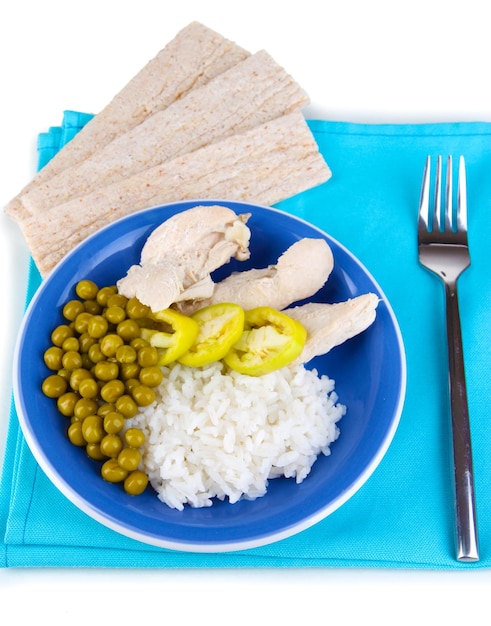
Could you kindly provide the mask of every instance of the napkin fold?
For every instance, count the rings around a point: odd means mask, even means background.
[[[374,567],[444,569],[483,569],[491,565],[491,422],[489,418],[491,355],[491,281],[489,277],[491,228],[491,124],[480,122],[396,125],[372,125],[310,120],[309,125],[333,174],[331,181],[280,203],[277,207],[317,225],[351,250],[376,278],[392,305],[399,322],[406,347],[408,371],[407,397],[399,427],[387,454],[364,486],[343,506],[317,525],[295,536],[264,547],[236,552],[212,554],[186,553],[153,547],[122,536],[98,523],[79,510],[54,487],[36,463],[20,430],[14,405],[11,412],[0,492],[0,535],[4,538],[0,553],[0,567],[47,566],[174,568],[199,567]],[[454,558],[454,520],[451,475],[448,385],[443,292],[439,280],[418,265],[416,243],[416,217],[423,167],[427,155],[465,154],[468,174],[469,236],[472,264],[459,281],[463,333],[473,444],[481,560],[474,564],[458,563]],[[38,136],[39,167],[43,166],[92,116],[67,110],[62,124]],[[42,280],[31,260],[27,298],[28,302]]]

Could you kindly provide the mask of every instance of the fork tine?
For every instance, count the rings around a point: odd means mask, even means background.
[[[452,156],[450,155],[447,160],[446,185],[446,199],[445,204],[444,227],[445,231],[452,231],[452,204],[453,186],[452,169],[453,165],[452,160]]]
[[[430,232],[450,232],[455,231],[462,233],[467,233],[467,206],[465,161],[462,155],[459,160],[458,185],[458,193],[456,221],[453,217],[453,157],[449,155],[447,161],[445,187],[445,199],[444,204],[442,208],[442,158],[439,154],[437,158],[434,191],[434,205],[431,211],[429,200],[430,186],[431,158],[428,154],[426,161],[423,177],[420,200],[418,219],[418,229]]]
[[[429,197],[429,188],[430,166],[431,161],[430,156],[427,156],[423,177],[420,200],[418,219],[418,229],[423,230],[428,230]]]
[[[435,179],[435,200],[434,204],[433,227],[433,231],[439,231],[441,227],[441,189],[442,167],[442,160],[440,154],[437,158],[437,169]]]
[[[465,161],[463,156],[460,156],[459,165],[458,192],[457,217],[457,232],[467,232],[467,204],[466,181]]]

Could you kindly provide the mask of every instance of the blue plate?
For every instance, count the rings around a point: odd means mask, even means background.
[[[215,273],[217,280],[233,271],[272,264],[290,245],[304,237],[325,238],[334,253],[335,267],[325,286],[311,300],[336,303],[368,292],[377,293],[381,299],[374,324],[363,333],[308,364],[335,380],[340,402],[347,406],[347,413],[340,422],[341,436],[331,447],[332,455],[319,457],[306,480],[298,486],[292,479],[271,480],[267,495],[254,501],[241,501],[233,505],[218,501],[210,508],[174,510],[161,503],[151,488],[139,497],[127,496],[120,486],[107,483],[101,479],[98,464],[87,457],[83,451],[70,444],[66,436],[67,421],[58,412],[54,402],[41,393],[41,383],[47,373],[42,357],[53,328],[62,321],[61,307],[74,293],[74,286],[81,278],[90,278],[100,285],[114,284],[132,264],[139,262],[141,248],[152,231],[171,216],[198,204],[217,204],[211,201],[176,203],[150,209],[122,219],[88,238],[64,259],[42,284],[27,310],[17,344],[14,372],[14,396],[21,426],[27,442],[41,468],[64,495],[88,515],[122,534],[152,545],[187,551],[212,552],[243,549],[267,544],[292,535],[320,521],[346,502],[367,480],[383,457],[396,431],[403,405],[406,382],[405,354],[399,328],[390,305],[374,279],[348,250],[316,227],[280,211],[239,202],[217,201],[238,213],[252,213],[248,224],[252,232],[250,261],[232,262]]]

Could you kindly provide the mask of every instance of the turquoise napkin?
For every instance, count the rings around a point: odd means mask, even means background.
[[[447,569],[473,569],[491,566],[491,421],[489,417],[491,353],[491,291],[489,242],[491,238],[491,123],[472,123],[404,125],[367,125],[314,120],[308,123],[334,175],[326,184],[280,203],[279,208],[317,224],[350,249],[377,279],[392,304],[400,324],[407,351],[408,375],[407,397],[400,425],[390,449],[370,479],[345,505],[317,525],[293,537],[265,547],[224,554],[191,554],[151,547],[115,533],[86,516],[60,494],[36,464],[20,432],[14,408],[11,413],[0,495],[2,548],[0,562],[4,567],[35,566],[163,567],[377,567]],[[437,279],[418,265],[416,246],[416,215],[422,175],[426,154],[464,154],[467,160],[471,267],[460,280],[461,310],[474,450],[481,561],[473,565],[454,561],[454,530],[449,448],[449,412],[442,287]],[[40,167],[91,118],[85,114],[67,111],[62,124],[39,136],[39,161]],[[32,263],[27,298],[31,297],[41,280]]]

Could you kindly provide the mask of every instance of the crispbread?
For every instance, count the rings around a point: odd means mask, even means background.
[[[14,219],[21,219],[28,216],[21,199],[26,192],[66,168],[82,161],[121,134],[141,123],[149,115],[165,108],[191,90],[203,85],[216,76],[246,58],[249,53],[212,30],[196,21],[181,30],[112,100],[103,110],[99,113],[61,150],[5,208],[6,213]]]
[[[117,219],[148,207],[172,201],[196,198],[225,198],[269,205],[325,182],[330,176],[330,171],[322,156],[301,112],[297,111],[260,125],[246,132],[234,135],[221,141],[175,158],[165,163],[143,171],[125,180],[98,189],[81,197],[59,205],[21,222],[22,231],[41,274],[45,277],[69,251],[89,235]]]
[[[177,157],[296,110],[308,103],[307,94],[264,50],[252,55],[216,77],[205,85],[192,91],[166,108],[151,115],[134,128],[118,136],[105,146],[78,164],[67,168],[24,194],[21,200],[28,213],[34,215],[51,207],[84,195],[106,185],[112,184]]]

